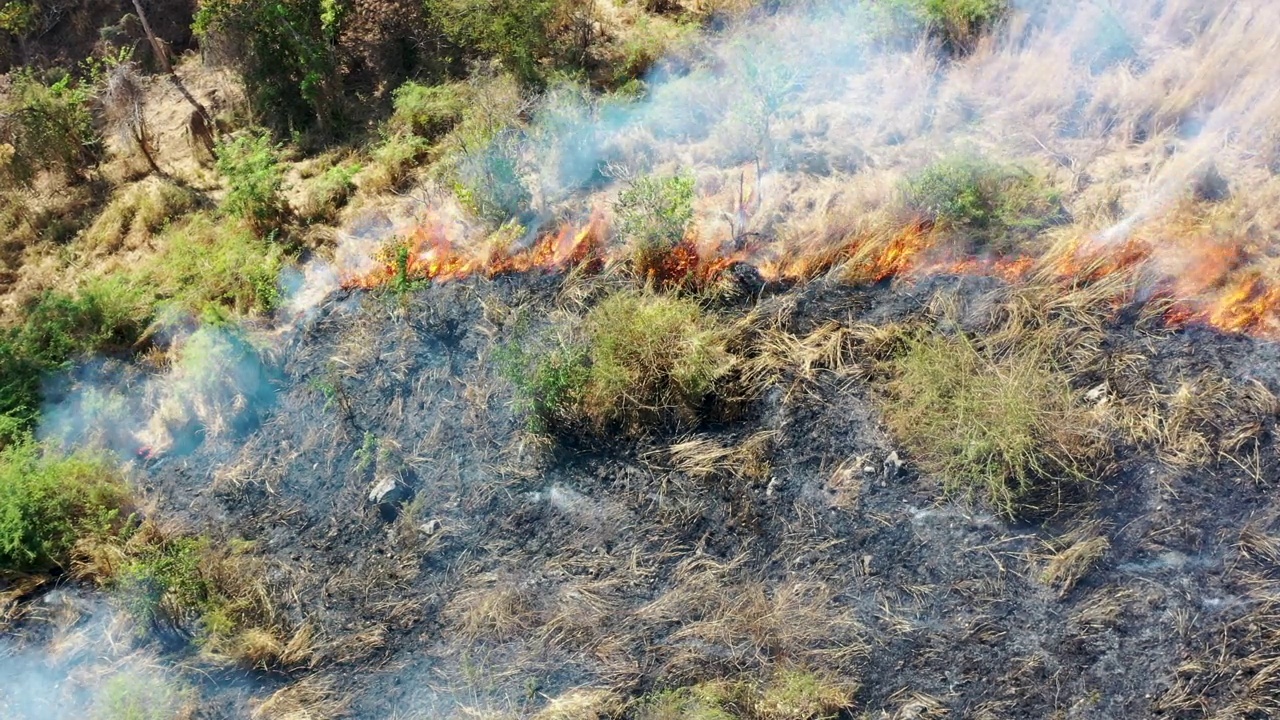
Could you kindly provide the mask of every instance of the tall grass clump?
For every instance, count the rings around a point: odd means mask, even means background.
[[[105,460],[84,454],[63,455],[46,451],[32,440],[26,438],[0,451],[0,576],[58,571],[69,568],[75,546],[86,538],[109,534],[123,521],[131,502],[128,490],[118,473]]]
[[[1066,374],[1055,367],[1048,346],[1034,346],[990,353],[973,339],[929,334],[909,340],[906,351],[890,362],[893,375],[884,409],[887,425],[923,466],[941,479],[946,492],[983,499],[1004,516],[1053,510],[1079,487],[1091,481],[1104,450],[1101,418],[1085,405]]]
[[[1016,166],[998,163],[971,155],[955,155],[929,165],[903,182],[900,191],[905,210],[915,216],[982,248],[1008,251],[1050,226],[1066,220],[1059,194],[1034,175]]]
[[[648,293],[619,292],[604,299],[584,317],[576,339],[555,344],[549,351],[537,352],[509,348],[503,363],[507,376],[513,380],[521,403],[531,414],[536,429],[551,429],[584,424],[596,432],[619,426],[633,431],[661,421],[693,421],[703,414],[707,399],[715,393],[733,366],[734,358],[706,313],[692,300]]]

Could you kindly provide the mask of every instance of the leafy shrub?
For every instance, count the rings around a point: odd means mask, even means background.
[[[491,0],[487,3],[470,0],[426,0],[428,15],[441,29],[445,39],[461,53],[478,53],[483,57],[496,58],[523,82],[537,84],[543,80],[544,63],[553,53],[552,29],[566,0]]]
[[[128,560],[112,580],[135,621],[160,632],[188,637],[193,631],[196,644],[208,654],[247,666],[266,667],[301,659],[277,638],[282,630],[269,605],[260,562],[245,552],[253,545],[234,541],[226,547],[216,547],[208,537],[168,534],[147,523],[123,546]]]
[[[0,7],[0,31],[4,32],[19,38],[25,37],[37,26],[39,9],[36,3],[22,0],[9,0]]]
[[[10,185],[30,185],[40,171],[60,172],[70,176],[78,176],[102,157],[103,145],[95,128],[90,108],[91,88],[75,82],[68,74],[48,85],[38,80],[32,72],[24,71],[15,75],[7,98],[0,109],[0,175]]]
[[[536,429],[554,428],[583,419],[599,430],[619,425],[635,429],[661,419],[694,420],[703,412],[706,398],[716,390],[732,366],[733,357],[701,308],[689,299],[621,291],[603,300],[584,317],[581,341],[564,343],[545,353],[510,352],[504,363],[523,404],[533,415]]]
[[[940,42],[945,50],[953,54],[963,54],[972,50],[981,36],[1005,18],[1009,11],[1009,0],[894,0],[889,4],[890,10],[899,14],[901,20],[923,25],[929,34]]]
[[[277,244],[261,238],[248,224],[220,222],[207,214],[199,213],[172,227],[161,236],[162,248],[148,264],[134,272],[130,279],[134,286],[146,288],[155,303],[177,311],[200,314],[212,309],[228,309],[241,314],[270,312],[279,302],[279,274],[286,261],[284,250]]]
[[[458,157],[453,169],[453,190],[461,201],[478,216],[495,224],[500,224],[514,217],[528,206],[532,196],[520,171],[520,134],[513,129],[505,129],[492,135],[483,146],[465,152]]]
[[[279,151],[265,132],[256,132],[221,141],[216,148],[217,170],[227,181],[228,189],[222,206],[229,214],[247,220],[258,232],[265,232],[278,226],[285,216],[285,204],[283,198],[284,171],[279,159]]]
[[[393,132],[416,135],[428,139],[434,139],[448,132],[462,119],[466,106],[466,85],[458,83],[431,86],[408,80],[393,92],[394,111],[388,125]]]
[[[638,179],[619,195],[615,208],[618,232],[621,237],[632,244],[634,261],[639,272],[646,273],[657,267],[663,257],[681,241],[693,215],[694,181],[692,177],[675,176],[666,178],[646,177]]]
[[[65,456],[45,451],[31,440],[23,440],[0,451],[0,574],[45,572],[69,567],[73,548],[86,536],[108,533],[119,524],[130,503],[129,493],[119,475],[103,460],[82,454]]]
[[[280,129],[305,128],[318,121],[323,129],[333,120],[340,94],[337,59],[333,48],[346,5],[328,0],[205,0],[196,15],[193,29],[202,42],[212,47],[223,46],[244,79],[253,106],[260,116],[277,122]]]
[[[892,362],[895,377],[890,384],[885,413],[888,425],[925,467],[939,475],[947,492],[982,497],[1001,513],[1012,516],[1021,512],[1050,509],[1066,495],[1072,484],[1085,483],[1102,453],[1098,419],[1085,407],[1065,374],[1056,369],[1046,348],[1037,346],[990,354],[973,340],[928,335],[911,341],[906,352]]]
[[[1046,187],[1038,178],[1019,168],[1000,164],[969,156],[953,156],[930,165],[904,182],[901,192],[906,209],[945,230],[954,231],[983,245],[994,244],[998,250],[1010,250],[1019,240],[1025,240],[1051,225],[1065,220],[1065,214],[1056,192]]]
[[[48,291],[27,309],[23,325],[0,331],[0,419],[0,446],[16,440],[36,422],[41,404],[40,381],[44,374],[62,369],[69,360],[82,354],[123,349],[135,344],[148,318],[148,311],[127,288],[114,281],[96,281],[88,284],[75,295]]]

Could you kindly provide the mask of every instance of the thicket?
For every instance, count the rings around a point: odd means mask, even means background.
[[[95,127],[91,109],[92,87],[65,73],[50,83],[42,82],[30,69],[13,74],[10,87],[0,108],[0,180],[11,186],[29,186],[41,171],[57,172],[76,179],[101,159],[104,147]]]
[[[73,550],[84,538],[109,535],[121,526],[132,500],[124,482],[106,461],[86,454],[62,455],[44,452],[40,445],[28,438],[0,450],[0,576],[66,570],[71,564]]]

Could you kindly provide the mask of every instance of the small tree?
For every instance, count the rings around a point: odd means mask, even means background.
[[[644,274],[658,267],[663,257],[679,243],[693,217],[694,178],[685,176],[674,176],[669,178],[645,177],[637,180],[621,193],[615,207],[619,235],[633,245],[637,270]]]

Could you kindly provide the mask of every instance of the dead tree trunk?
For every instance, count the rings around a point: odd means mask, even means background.
[[[166,74],[173,85],[204,121],[207,128],[213,129],[217,127],[208,111],[189,91],[174,70],[169,60],[167,49],[164,43],[156,37],[152,30],[140,0],[131,0],[141,24],[161,68]],[[211,155],[214,150],[211,134],[204,140]]]

